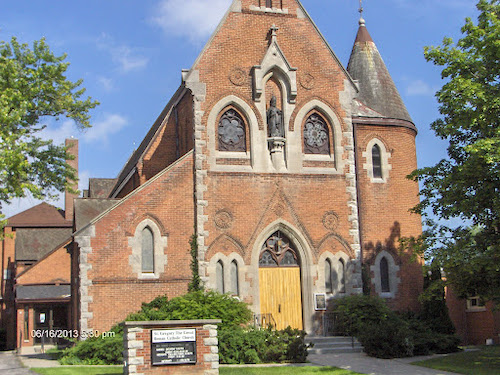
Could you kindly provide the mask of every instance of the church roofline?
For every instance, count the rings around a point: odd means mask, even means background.
[[[77,236],[88,228],[96,223],[106,216],[109,213],[132,197],[139,193],[144,189],[153,183],[165,174],[192,155],[194,151],[191,150],[169,165],[160,172],[124,197],[120,199],[113,205],[107,209],[97,216],[87,224],[80,229],[73,233],[73,237]]]
[[[414,123],[409,121],[405,119],[394,118],[382,117],[360,116],[352,116],[352,124],[367,125],[375,125],[384,126],[403,127],[415,131],[413,132],[418,133],[418,130]]]

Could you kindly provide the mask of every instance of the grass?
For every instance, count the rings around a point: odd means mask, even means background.
[[[329,375],[355,375],[359,373],[333,367],[317,367],[308,366],[304,367],[255,367],[223,368],[220,369],[220,375],[258,375],[262,374],[283,375],[295,374],[308,375],[318,375],[322,374]]]
[[[122,375],[123,371],[122,367],[116,367],[118,366],[110,367],[85,367],[73,366],[71,367],[63,367],[41,368],[31,368],[30,370],[39,374],[46,375],[111,375]]]
[[[231,375],[235,374],[240,375],[258,375],[262,374],[277,375],[287,375],[291,374],[310,375],[318,375],[322,374],[327,375],[357,375],[358,373],[347,370],[340,369],[332,367],[314,367],[308,366],[306,367],[254,367],[222,368],[220,370],[220,375]],[[122,375],[122,367],[116,367],[110,368],[102,367],[76,367],[33,368],[30,369],[37,373],[45,375],[102,375],[106,374],[118,375]]]
[[[434,369],[455,372],[468,375],[496,375],[500,374],[500,346],[485,346],[480,348],[482,350],[465,352],[413,363],[411,364],[432,368]]]

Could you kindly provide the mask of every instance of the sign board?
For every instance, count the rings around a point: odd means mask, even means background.
[[[151,347],[152,365],[192,364],[196,363],[196,329],[172,329],[170,330],[152,330],[151,335],[152,342]]]
[[[318,311],[322,310],[326,310],[326,294],[324,293],[316,293],[314,294],[315,306],[315,310]]]

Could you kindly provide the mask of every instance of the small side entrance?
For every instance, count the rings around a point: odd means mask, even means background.
[[[292,243],[281,231],[277,231],[266,240],[261,251],[259,263],[260,302],[262,315],[271,314],[276,324],[276,329],[283,329],[289,326],[299,329],[303,329],[301,286],[300,265],[300,260],[296,250]]]

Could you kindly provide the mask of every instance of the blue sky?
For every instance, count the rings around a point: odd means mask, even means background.
[[[101,103],[92,113],[93,128],[83,133],[79,132],[71,122],[63,120],[49,124],[45,134],[60,143],[67,137],[73,136],[80,140],[80,189],[87,188],[89,177],[116,177],[132,152],[140,143],[152,124],[181,82],[181,69],[190,67],[227,9],[232,0],[110,0],[58,1],[0,0],[0,40],[9,40],[13,35],[26,44],[43,37],[56,54],[67,53],[70,64],[67,76],[72,80],[83,79],[87,94]],[[365,0],[363,4],[366,25],[382,56],[419,131],[417,138],[418,163],[420,167],[434,164],[445,155],[446,144],[435,138],[428,125],[440,115],[434,94],[442,85],[439,68],[424,60],[423,46],[440,44],[445,35],[458,40],[466,16],[476,18],[475,0]],[[303,4],[342,62],[346,67],[358,26],[359,0],[302,0]],[[8,217],[24,210],[38,201],[28,197],[3,207],[3,212]],[[63,203],[56,201],[51,203],[63,208]]]

